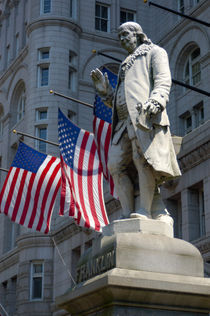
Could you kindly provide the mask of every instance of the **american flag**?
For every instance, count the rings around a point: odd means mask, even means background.
[[[103,196],[103,180],[102,167],[99,160],[93,134],[81,129],[68,120],[63,113],[59,109],[58,120],[58,127],[59,141],[61,156],[61,188],[60,211],[60,215],[66,215],[74,217],[78,225],[98,231],[101,231],[102,227],[109,223],[106,212]]]
[[[112,113],[112,109],[106,106],[98,95],[96,95],[94,107],[94,113],[93,128],[94,136],[98,151],[99,158],[101,162],[103,169],[103,173],[106,180],[108,181],[110,189],[110,193],[116,198],[117,197],[114,188],[114,183],[112,178],[107,167],[108,157],[111,140],[111,135]],[[115,89],[117,82],[117,76],[106,68],[103,66],[102,72],[107,74],[111,85]]]
[[[49,232],[52,213],[58,191],[61,183],[60,160],[59,158],[53,157],[39,152],[21,142],[4,183],[0,196],[0,212],[1,212],[9,216],[11,220],[26,227],[45,233]]]

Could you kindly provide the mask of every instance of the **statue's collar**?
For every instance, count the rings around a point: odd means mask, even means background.
[[[154,44],[153,44],[151,40],[148,39],[147,42],[146,42],[142,44],[138,47],[136,49],[132,54],[128,55],[126,59],[122,62],[121,66],[122,70],[127,71],[134,63],[137,57],[142,55],[146,55],[152,48]]]

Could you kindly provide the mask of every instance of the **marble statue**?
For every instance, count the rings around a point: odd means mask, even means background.
[[[126,22],[119,27],[118,31],[118,35],[121,46],[129,53],[120,66],[118,76],[118,82],[115,91],[111,88],[107,74],[104,74],[97,68],[90,73],[97,92],[107,106],[113,107],[112,138],[108,161],[108,167],[114,181],[115,188],[122,206],[122,218],[140,218],[147,219],[151,218],[163,221],[173,225],[173,221],[162,201],[159,190],[160,184],[169,179],[172,179],[181,175],[173,145],[169,127],[169,121],[166,109],[166,105],[168,101],[171,84],[171,76],[169,66],[167,53],[164,49],[152,43],[144,33],[140,25],[134,22]],[[135,209],[135,196],[134,191],[135,179],[132,178],[131,165],[133,165],[138,173],[138,179],[140,195],[140,204]]]

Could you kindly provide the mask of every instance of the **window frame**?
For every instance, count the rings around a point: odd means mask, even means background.
[[[185,7],[184,0],[178,0],[177,5],[178,12],[183,13],[181,14],[185,14]]]
[[[50,47],[41,47],[43,48],[39,48],[38,51],[38,61],[41,61],[39,62],[49,60],[50,56]],[[46,57],[43,58],[43,55],[44,53],[48,53],[48,57],[44,58]]]
[[[25,107],[26,99],[25,90],[22,90],[20,95],[18,99],[17,108],[16,124],[17,123],[19,122],[24,118],[25,114]]]
[[[77,18],[77,1],[73,0],[69,0],[69,14],[70,18],[75,19]]]
[[[52,9],[52,1],[50,0],[40,0],[40,15],[47,14],[51,13]],[[50,6],[49,11],[45,12],[45,1],[49,1],[49,8]]]
[[[195,118],[195,128],[199,127],[201,125],[205,122],[204,111],[204,105],[202,100],[201,102],[200,102],[193,107],[194,114]]]
[[[195,86],[201,82],[201,76],[200,57],[200,48],[198,47],[194,47],[196,48],[192,49],[190,53],[189,53],[185,62],[184,69],[183,77],[185,83],[189,85]],[[198,49],[199,49],[199,55],[194,58],[192,57],[193,53]],[[199,65],[199,70],[194,73],[193,72],[193,67],[197,66],[195,65]],[[196,76],[200,76],[199,77],[198,81],[195,82],[194,79],[195,81]],[[186,71],[188,67],[188,74],[186,74]]]
[[[48,63],[42,63],[38,65],[38,85],[39,89],[41,87],[45,87],[49,86],[50,69],[50,64]],[[44,69],[48,69],[47,84],[43,84],[43,73],[42,73]]]
[[[98,31],[106,33],[109,33],[110,31],[110,6],[106,4],[100,2],[96,2],[95,5],[95,30]],[[100,16],[96,16],[96,7],[97,5],[100,6],[100,13],[101,15],[101,11],[102,7],[107,8],[107,19],[103,18],[100,14]],[[107,26],[106,31],[102,30],[101,23],[102,19],[103,20],[107,21]],[[96,19],[99,19],[100,21],[100,29],[96,28]]]
[[[30,301],[43,301],[44,297],[44,262],[42,261],[38,261],[38,260],[36,261],[32,261],[30,267]],[[41,289],[41,297],[33,297],[33,287],[34,283],[33,282],[34,278],[41,278],[42,282]],[[33,268],[36,265],[42,265],[42,272],[40,273],[34,273]]]
[[[35,126],[35,133],[36,137],[40,138],[44,140],[47,140],[48,136],[48,125],[46,124],[40,124]],[[35,146],[36,150],[46,154],[47,150],[47,143],[43,141],[39,140],[36,140],[35,142]],[[42,138],[40,134],[40,131],[45,129],[46,131],[46,138]],[[44,150],[40,147],[43,146],[45,147]]]
[[[120,8],[120,24],[130,21],[136,22],[136,12],[135,11],[124,8]],[[121,12],[125,12],[126,14],[126,20],[123,22],[121,22]],[[134,19],[132,20],[128,19],[127,14],[129,14],[129,13],[133,14]]]
[[[3,120],[4,114],[3,109],[2,111],[0,106],[0,139],[3,135]]]
[[[36,121],[39,121],[37,122],[42,121],[49,119],[48,118],[48,108],[44,108],[46,107],[42,108],[36,109]],[[41,118],[40,114],[43,113],[46,112],[46,118]]]

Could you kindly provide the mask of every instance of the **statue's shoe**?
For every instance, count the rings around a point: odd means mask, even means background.
[[[149,219],[149,217],[145,215],[137,213],[131,213],[130,216],[130,218],[147,219]]]

